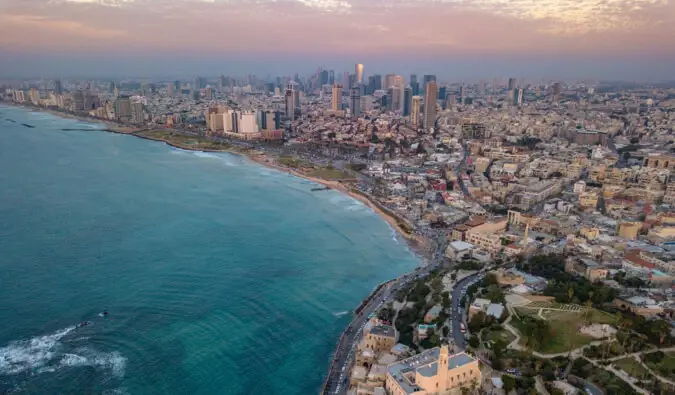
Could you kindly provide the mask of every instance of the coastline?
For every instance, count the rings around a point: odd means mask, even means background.
[[[358,193],[348,186],[339,181],[328,180],[308,175],[300,171],[282,165],[266,155],[239,149],[233,146],[225,148],[211,148],[178,144],[167,139],[154,137],[141,134],[143,130],[122,125],[112,122],[70,113],[58,111],[49,108],[45,108],[8,102],[2,102],[2,104],[23,108],[30,111],[45,112],[58,117],[86,122],[103,124],[103,131],[113,133],[131,135],[142,139],[162,142],[170,146],[184,150],[206,152],[221,152],[244,156],[251,161],[271,169],[288,173],[297,177],[323,185],[361,202],[372,210],[392,227],[399,235],[403,237],[422,261],[426,258],[422,247],[428,242],[411,231],[406,230],[403,225],[404,221],[393,214],[387,212],[380,207],[380,203],[362,193]]]

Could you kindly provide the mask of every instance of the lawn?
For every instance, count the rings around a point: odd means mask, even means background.
[[[340,170],[328,167],[324,168],[318,168],[312,171],[307,175],[327,180],[332,180],[349,179],[354,178],[349,174]]]
[[[302,167],[306,165],[306,162],[302,160],[295,158],[287,156],[283,156],[278,159],[279,163],[285,166],[293,168],[298,168]]]
[[[621,359],[614,362],[613,363],[617,368],[621,369],[633,377],[641,380],[644,376],[645,377],[649,375],[648,371],[637,361],[631,357]]]
[[[503,340],[508,344],[512,342],[515,338],[509,331],[505,330],[497,330],[495,331],[488,331],[483,337],[484,340],[493,341],[495,341],[499,339]]]
[[[662,376],[671,380],[675,380],[675,352],[670,352],[668,353],[663,353],[663,359],[657,362],[656,361],[652,361],[648,358],[648,354],[643,355],[642,359],[648,367],[649,367],[655,372]]]
[[[577,348],[584,346],[594,340],[592,337],[580,333],[579,330],[583,325],[583,318],[582,314],[577,312],[544,310],[542,314],[546,319],[549,324],[553,339],[535,350],[536,351],[548,354],[562,353]],[[592,323],[613,323],[617,320],[614,316],[607,314],[593,308],[589,321]],[[515,310],[521,317],[527,315],[538,318],[538,309],[533,309],[519,308]],[[510,323],[522,333],[522,322],[514,317]],[[520,344],[525,345],[527,340],[521,336]]]
[[[226,150],[230,150],[233,148],[230,144],[217,142],[198,136],[190,136],[173,132],[169,130],[155,130],[151,131],[145,131],[136,133],[136,135],[153,139],[162,140],[166,141],[176,146],[188,149]]]

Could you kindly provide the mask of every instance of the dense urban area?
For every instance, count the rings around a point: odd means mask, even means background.
[[[0,81],[0,102],[106,123],[107,130],[162,141],[179,148],[240,153],[262,164],[308,178],[359,199],[381,214],[420,255],[425,263],[413,271],[378,286],[357,309],[337,345],[321,392],[327,394],[371,395],[476,394],[675,394],[675,207],[675,177],[675,84],[645,84],[593,81],[560,81],[532,82],[515,78],[487,80],[466,84],[438,81],[434,75],[364,75],[364,65],[357,64],[354,70],[341,75],[321,68],[308,77],[199,77],[188,80],[45,80]]]

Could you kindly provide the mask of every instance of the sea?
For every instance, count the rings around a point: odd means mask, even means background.
[[[0,104],[0,394],[318,394],[341,332],[352,317],[351,311],[378,284],[412,269],[421,263],[385,221],[360,202],[334,191],[310,191],[317,184],[262,166],[233,154],[184,151],[161,143],[103,131],[104,126]]]

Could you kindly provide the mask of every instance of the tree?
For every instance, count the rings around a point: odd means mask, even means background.
[[[480,341],[477,335],[475,334],[473,334],[469,339],[468,343],[473,349],[478,348],[480,344]]]
[[[469,321],[468,325],[469,329],[472,333],[480,331],[486,324],[487,319],[487,315],[484,312],[480,311],[479,312],[473,315]]]
[[[503,388],[506,393],[508,393],[516,388],[517,384],[516,379],[511,376],[507,375],[502,375],[501,379],[502,379],[503,384]]]

